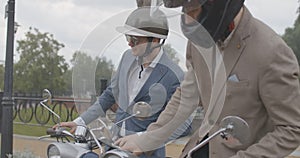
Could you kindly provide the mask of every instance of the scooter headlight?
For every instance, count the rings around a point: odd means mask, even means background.
[[[61,158],[59,149],[54,145],[52,144],[48,146],[48,148],[47,152],[48,158]]]

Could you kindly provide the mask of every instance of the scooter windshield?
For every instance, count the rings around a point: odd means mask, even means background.
[[[183,77],[183,71],[186,71],[184,55],[187,41],[180,31],[180,26],[176,19],[170,19],[168,23],[174,23],[169,31],[168,37],[165,41],[163,47],[158,46],[163,44],[163,39],[158,43],[151,43],[150,47],[157,48],[157,56],[149,67],[149,69],[145,67],[141,73],[141,65],[148,61],[148,57],[142,57],[149,42],[140,42],[138,46],[134,47],[128,47],[129,42],[125,35],[131,35],[135,33],[139,40],[144,40],[146,37],[142,34],[146,31],[136,29],[125,24],[126,20],[136,9],[126,10],[110,17],[97,25],[87,36],[76,55],[72,77],[73,84],[72,88],[77,109],[79,114],[84,114],[88,110],[90,114],[87,123],[99,116],[110,117],[113,119],[112,123],[122,126],[124,120],[131,117],[134,117],[132,121],[151,123],[154,117],[148,118],[151,116],[156,115],[161,112],[165,104],[170,97],[170,86],[166,88],[166,75],[172,75],[172,82],[176,81],[178,86]],[[151,105],[151,111],[147,118],[139,116],[150,108],[147,108],[139,111],[140,114],[135,113],[137,108],[134,105],[139,102],[145,102]],[[150,12],[149,8],[139,10],[141,14],[137,14],[140,18],[143,12]],[[153,16],[145,15],[142,20],[152,20]],[[154,14],[154,18],[162,18],[161,12]],[[148,78],[149,82],[145,79],[140,80],[140,74]],[[145,23],[139,27],[147,28],[149,24]],[[127,129],[126,133],[135,133],[134,130]],[[132,19],[139,17],[132,16]],[[177,87],[173,87],[173,92],[176,88]],[[150,34],[155,36],[158,34]],[[91,106],[95,104],[99,106]],[[135,85],[138,88],[134,89]]]
[[[170,69],[177,80],[185,82],[181,80],[189,78],[183,74],[194,74],[194,83],[193,87],[197,87],[198,100],[197,104],[202,104],[205,111],[205,115],[200,127],[199,133],[201,137],[208,133],[218,120],[224,103],[226,90],[226,72],[223,60],[222,55],[217,46],[202,25],[196,22],[188,28],[181,24],[182,18],[185,14],[175,9],[169,9],[161,7],[155,7],[152,11],[150,7],[150,19],[157,9],[162,10],[168,21],[169,27],[169,34],[158,54],[158,58],[153,60],[154,65],[150,64],[150,68],[141,67],[148,59],[142,56],[147,47],[152,47],[153,43],[146,42],[134,47],[130,47],[130,41],[126,41],[125,35],[135,32],[137,37],[145,37],[144,32],[140,32],[131,27],[126,27],[128,31],[122,32],[114,29],[124,25],[127,19],[136,8],[123,11],[108,18],[100,23],[87,35],[80,48],[76,53],[76,58],[73,63],[74,67],[72,77],[73,84],[72,88],[77,111],[88,120],[88,123],[98,117],[108,117],[107,111],[112,111],[111,114],[115,116],[111,122],[111,126],[117,125],[120,129],[124,128],[126,131],[119,130],[120,135],[125,135],[135,133],[135,128],[130,129],[129,126],[135,123],[146,122],[148,125],[156,120],[160,113],[165,107],[171,96],[165,79],[165,74],[169,75],[166,70]],[[151,107],[150,114],[147,118],[137,117],[136,109],[133,105],[140,101],[147,102]],[[200,75],[207,78],[197,78],[198,69],[196,65],[200,63],[193,63],[185,58],[186,54],[193,47],[192,57],[202,59],[200,64],[205,66],[205,73]],[[163,61],[165,52],[171,59],[171,61],[181,69],[182,73],[168,61]],[[182,99],[182,104],[178,105],[178,114],[185,105],[190,104]],[[190,91],[181,84],[181,93]],[[140,76],[148,73],[145,80],[140,80]],[[127,125],[122,123],[132,118]],[[152,149],[155,149],[161,145],[154,145]],[[142,55],[133,53],[141,51]],[[151,84],[148,84],[148,80],[152,80]],[[166,139],[159,143],[166,143]],[[202,88],[204,86],[208,87],[209,89]],[[158,65],[160,67],[157,72]]]

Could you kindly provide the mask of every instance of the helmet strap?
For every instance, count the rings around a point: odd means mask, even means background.
[[[145,53],[144,52],[143,57],[145,57],[149,55],[153,50],[151,47],[153,41],[153,37],[148,37],[147,40],[148,38],[147,48],[146,46]]]
[[[151,53],[152,53],[154,49],[161,47],[165,42],[165,39],[163,39],[162,43],[159,44],[155,46],[151,47],[151,46],[153,42],[153,37],[149,37],[148,40],[148,41],[145,51],[143,55],[139,57],[139,59],[141,58],[140,63],[139,61],[139,65],[143,64],[142,60],[143,62],[142,58],[147,56]]]
[[[147,56],[152,52],[153,52],[153,50],[157,48],[162,46],[165,42],[165,39],[163,39],[162,43],[159,44],[153,47],[151,47],[153,41],[153,37],[149,37],[148,40],[147,46],[145,50],[145,53],[141,56],[138,57],[138,65],[142,66],[141,67],[141,71],[139,73],[139,79],[141,78],[141,74],[144,69],[143,66],[143,58]]]
[[[143,56],[144,57],[148,56],[152,51],[153,53],[153,50],[157,48],[162,46],[165,42],[165,39],[163,39],[162,43],[159,44],[153,47],[151,47],[151,46],[153,39],[151,36],[148,40],[148,42],[147,46],[145,50],[145,52]]]

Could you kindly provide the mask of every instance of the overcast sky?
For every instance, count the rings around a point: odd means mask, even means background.
[[[25,31],[28,31],[30,26],[37,28],[42,32],[48,32],[54,35],[54,38],[66,46],[60,53],[65,56],[67,61],[71,58],[73,52],[80,49],[83,42],[95,28],[99,28],[99,23],[106,21],[113,16],[123,15],[128,9],[132,9],[136,7],[135,0],[16,0],[16,14],[15,20],[21,25],[16,35],[16,39],[23,39]],[[263,21],[276,31],[279,34],[283,34],[286,27],[292,27],[297,16],[296,12],[299,5],[298,0],[246,0],[246,5],[255,17]],[[4,59],[5,55],[6,33],[7,19],[4,19],[5,7],[7,0],[0,0],[0,50],[0,64]],[[101,32],[105,32],[105,29],[109,30],[115,28],[103,28]],[[127,45],[124,40],[124,44],[121,49]],[[118,45],[114,47],[120,47]]]

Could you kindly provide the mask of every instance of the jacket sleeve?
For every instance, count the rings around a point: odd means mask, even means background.
[[[186,120],[177,128],[174,131],[168,139],[167,142],[174,140],[187,135],[191,133],[192,129],[191,125],[192,123],[193,117],[191,116]],[[178,80],[178,81],[173,83],[169,89],[168,92],[168,98],[166,103],[166,105],[168,101],[169,102],[172,96],[176,90],[177,87],[180,87],[180,81],[181,83],[184,77],[184,72],[180,69],[182,71],[177,72]]]
[[[300,144],[300,102],[299,79],[299,68],[295,57],[292,51],[287,46],[279,46],[274,49],[272,58],[268,61],[259,76],[259,93],[263,103],[264,103],[267,113],[274,126],[274,130],[268,133],[260,139],[261,140],[244,151],[240,151],[234,156],[231,158],[250,158],[273,157],[285,157],[295,150]]]
[[[106,89],[94,104],[87,109],[87,111],[86,111],[79,116],[84,120],[84,122],[87,124],[91,123],[93,121],[99,117],[104,117],[106,112],[115,102],[115,100],[113,94],[112,89],[110,86],[106,88]]]
[[[122,65],[125,54],[129,52],[127,50],[122,57],[118,68],[116,73],[113,76],[111,81],[109,85],[103,92],[99,97],[98,100],[83,113],[80,116],[84,121],[87,124],[89,124],[100,116],[105,116],[106,111],[115,103],[118,101],[116,101],[116,97],[118,97],[119,93],[119,87],[118,82],[119,78],[119,74],[121,66],[120,65]]]

